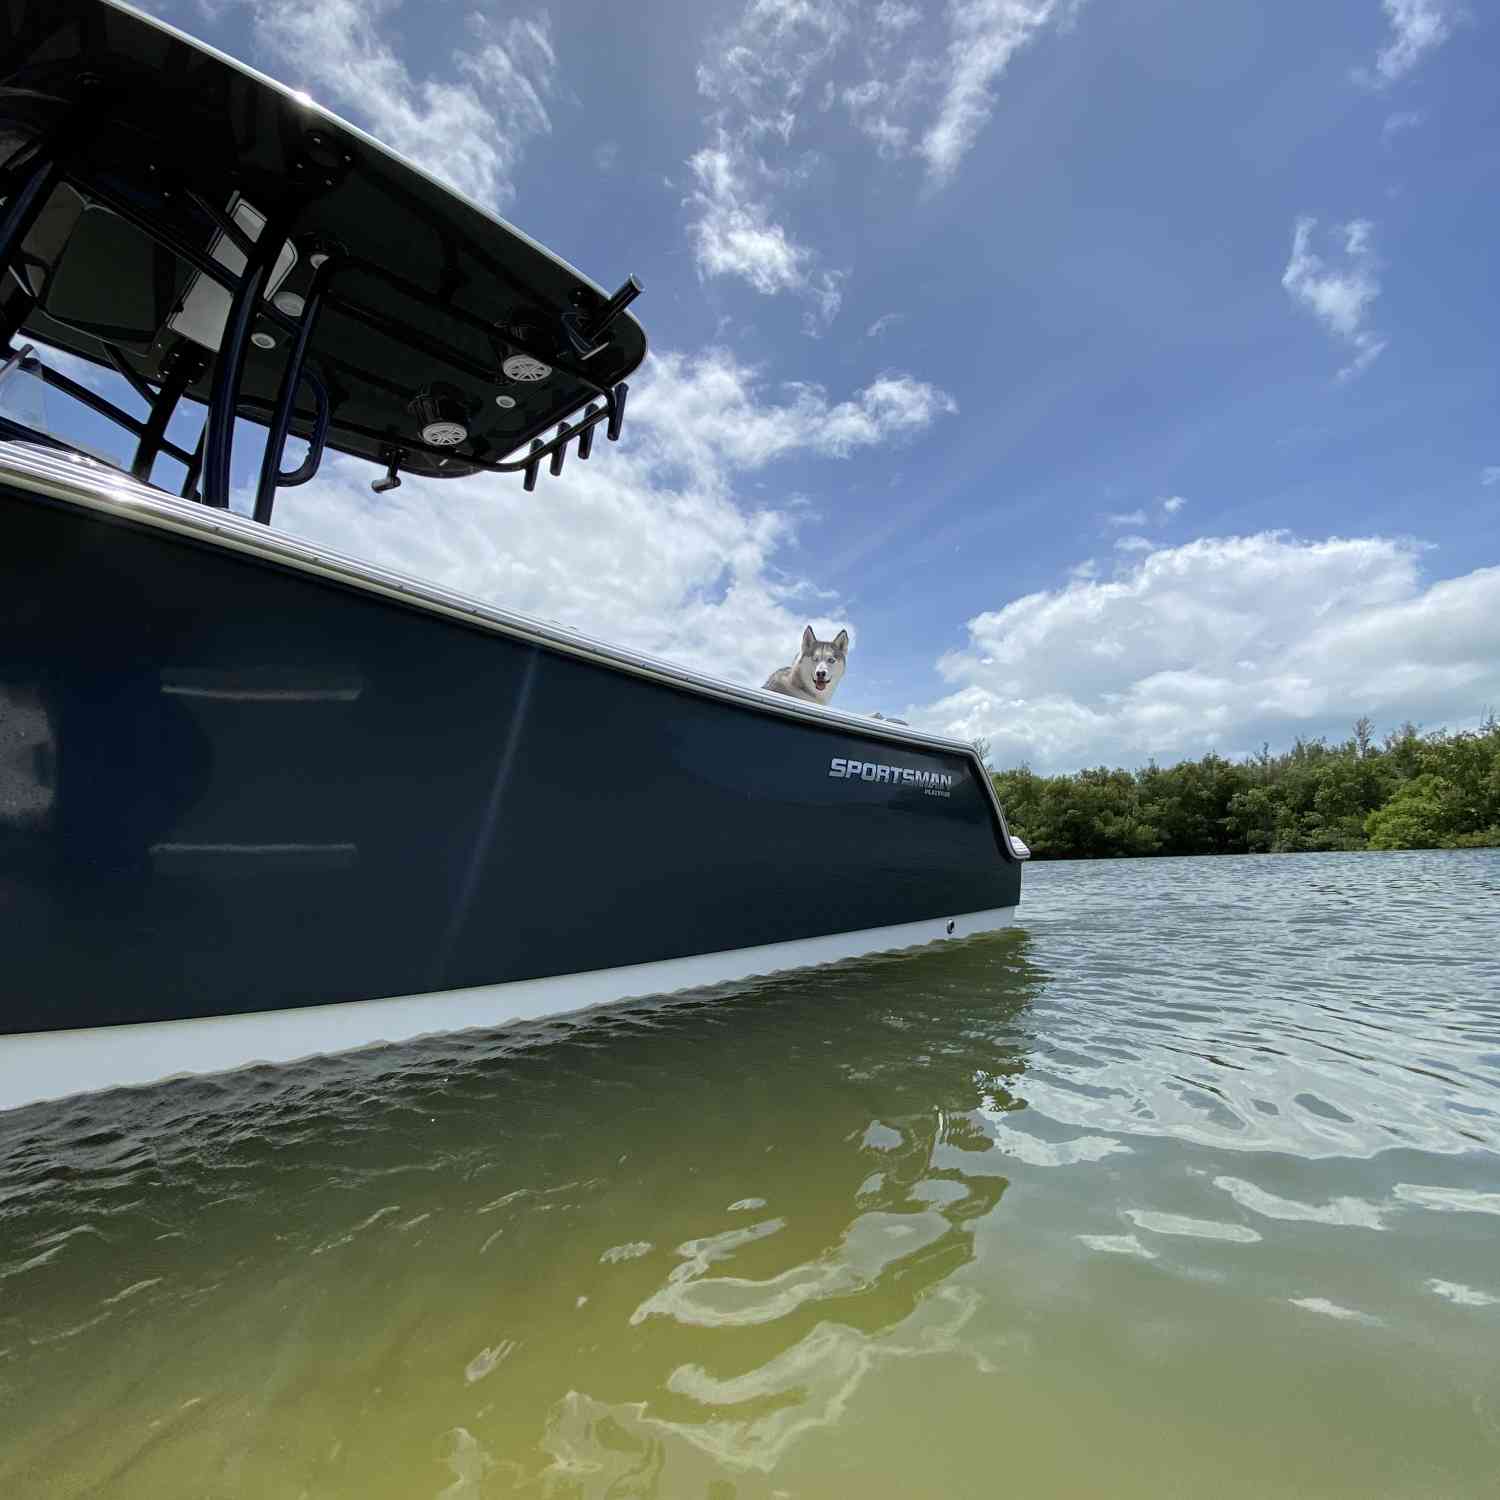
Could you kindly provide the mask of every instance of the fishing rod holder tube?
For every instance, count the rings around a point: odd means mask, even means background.
[[[564,314],[561,321],[574,351],[580,359],[589,359],[603,350],[608,341],[605,337],[609,327],[615,320],[641,293],[642,287],[638,279],[632,274],[614,295],[590,315],[578,310]]]

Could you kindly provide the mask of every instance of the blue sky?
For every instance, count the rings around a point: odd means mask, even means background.
[[[470,5],[442,0],[180,0],[151,7],[167,20],[306,92],[501,213],[604,284],[638,273],[653,362],[638,384],[627,442],[527,497],[513,481],[475,480],[473,496],[413,482],[381,501],[351,461],[282,502],[284,525],[514,607],[746,682],[790,658],[804,619],[854,632],[840,704],[993,741],[996,761],[1057,769],[1286,744],[1295,734],[1344,733],[1355,716],[1462,725],[1500,701],[1500,297],[1494,274],[1500,171],[1500,28],[1487,11],[1442,0],[1321,0],[1318,5],[1189,0],[770,0],[708,5]]]

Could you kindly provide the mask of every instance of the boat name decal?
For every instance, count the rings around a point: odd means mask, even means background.
[[[834,756],[830,764],[829,777],[835,779],[858,779],[869,783],[910,785],[922,788],[925,795],[950,797],[955,778],[951,773],[935,772]]]

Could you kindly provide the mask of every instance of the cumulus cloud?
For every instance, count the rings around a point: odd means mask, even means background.
[[[1164,515],[1174,515],[1187,505],[1187,500],[1181,496],[1170,496],[1162,499],[1160,503]]]
[[[504,206],[514,195],[513,175],[528,141],[551,130],[546,101],[554,86],[557,62],[547,15],[492,21],[476,11],[468,17],[465,41],[452,55],[454,78],[415,78],[387,39],[393,7],[381,0],[322,0],[315,6],[296,0],[251,0],[256,43],[273,54],[287,80],[342,112],[385,144],[476,201],[490,207]]]
[[[1301,733],[1341,733],[1361,713],[1431,723],[1466,723],[1500,696],[1500,567],[1430,583],[1421,576],[1421,545],[1379,537],[1307,541],[1272,531],[1250,536],[1208,538],[1150,552],[1106,580],[1078,570],[1059,588],[1022,597],[968,621],[969,644],[937,663],[952,691],[932,703],[908,708],[903,717],[950,734],[991,740],[997,764],[1029,759],[1041,769],[1075,769],[1082,764],[1179,758],[1213,749],[1234,754]]]
[[[839,460],[858,450],[908,439],[955,408],[946,393],[901,374],[886,375],[842,401],[809,384],[766,390],[754,372],[725,352],[656,355],[633,384],[626,436],[618,446],[599,444],[590,463],[573,462],[529,496],[512,475],[443,482],[406,477],[400,489],[379,497],[369,492],[370,465],[331,457],[314,484],[284,493],[278,504],[277,527],[500,605],[739,682],[758,685],[792,650],[802,625],[811,619],[820,629],[846,623],[830,613],[838,601],[793,570],[798,526],[817,524],[792,507],[751,508],[738,491],[743,477],[783,459]]]
[[[1335,229],[1342,244],[1341,264],[1331,264],[1311,248],[1316,220],[1304,216],[1295,223],[1291,254],[1281,282],[1293,299],[1354,351],[1351,361],[1339,371],[1339,379],[1347,379],[1367,369],[1386,347],[1388,341],[1368,327],[1368,314],[1380,291],[1378,264],[1372,245],[1373,224],[1366,220],[1354,220]]]
[[[1393,83],[1408,73],[1429,53],[1445,42],[1451,33],[1454,19],[1454,7],[1445,0],[1381,0],[1391,34],[1386,46],[1380,52],[1375,63],[1375,81],[1381,84]]]

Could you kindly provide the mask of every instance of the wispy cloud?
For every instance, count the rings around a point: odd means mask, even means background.
[[[452,56],[453,78],[414,78],[382,32],[393,7],[385,0],[322,0],[315,6],[296,0],[251,0],[256,42],[274,54],[289,82],[336,107],[384,143],[479,203],[500,208],[514,196],[514,173],[528,141],[552,129],[545,101],[554,88],[557,61],[547,15],[493,22],[477,12],[468,18],[468,36]]]
[[[1163,525],[1188,503],[1182,496],[1170,496],[1157,499],[1149,510],[1143,506],[1126,511],[1106,512],[1101,518],[1105,526],[1117,528],[1140,528],[1149,525]],[[1156,546],[1137,532],[1117,539],[1114,545],[1118,550],[1126,551],[1147,549]]]
[[[1149,538],[1138,534],[1131,534],[1117,538],[1113,544],[1116,550],[1123,552],[1147,552],[1155,550],[1156,546]]]
[[[788,150],[808,84],[835,54],[849,28],[841,0],[752,0],[727,33],[716,37],[698,71],[699,91],[713,107],[708,123],[713,140],[689,160],[698,186],[688,201],[696,214],[689,230],[701,275],[739,277],[761,294],[795,293],[809,300],[808,331],[826,327],[840,307],[842,272],[820,268],[816,254],[789,232],[773,204],[773,192],[793,175],[773,163],[771,155]]]
[[[880,338],[891,327],[904,318],[904,314],[897,312],[889,312],[877,318],[871,323],[866,332],[866,336],[870,338]]]
[[[756,167],[752,156],[722,132],[718,144],[700,151],[688,162],[699,184],[691,200],[700,213],[691,230],[698,266],[703,276],[737,276],[765,296],[785,291],[797,292],[810,300],[817,325],[827,326],[840,308],[842,273],[817,268],[814,253],[794,240],[774,217],[768,202],[753,191],[745,176]]]
[[[1410,110],[1393,112],[1383,122],[1381,134],[1383,143],[1389,145],[1399,136],[1420,126],[1424,116],[1418,111]]]
[[[989,122],[996,102],[996,86],[1017,52],[1052,24],[1060,24],[1077,12],[1077,0],[948,0],[939,17],[930,15],[923,26],[914,5],[881,4],[873,14],[873,24],[860,30],[862,76],[859,82],[826,92],[829,104],[838,99],[856,129],[872,141],[881,157],[915,156],[924,162],[929,180],[940,185],[950,180]]]
[[[1295,301],[1314,315],[1328,330],[1352,347],[1355,357],[1338,372],[1341,380],[1363,372],[1384,350],[1388,341],[1367,326],[1368,311],[1380,292],[1376,260],[1371,241],[1373,226],[1368,220],[1354,220],[1334,230],[1342,242],[1342,265],[1331,265],[1311,249],[1316,220],[1305,216],[1296,222],[1290,259],[1282,276],[1282,284]]]
[[[1381,0],[1391,31],[1390,39],[1376,59],[1373,81],[1380,85],[1393,83],[1408,73],[1429,53],[1446,41],[1451,33],[1455,17],[1454,7],[1445,0]]]
[[[691,160],[699,186],[688,201],[694,215],[689,230],[702,275],[739,277],[762,293],[787,292],[810,298],[814,323],[829,321],[839,308],[841,272],[821,268],[819,257],[788,224],[790,199],[815,159],[800,146],[808,111],[841,113],[884,159],[914,158],[924,163],[929,181],[946,184],[977,141],[994,110],[997,84],[1016,53],[1044,29],[1077,11],[1077,0],[951,0],[921,8],[908,0],[884,0],[869,9],[852,0],[750,0],[726,30],[713,35],[698,74],[699,90],[711,106],[705,122],[710,143]]]
[[[1500,465],[1491,465],[1484,468],[1481,475],[1481,484],[1486,487],[1490,487],[1500,484]]]
[[[908,31],[921,21],[921,13],[917,6],[901,0],[880,0],[870,16],[875,26],[886,33],[897,34]]]
[[[920,149],[933,177],[940,181],[949,179],[990,118],[995,103],[993,87],[1016,53],[1059,13],[1058,0],[950,0],[949,12],[952,37],[943,66],[942,97],[936,120],[923,136]]]

